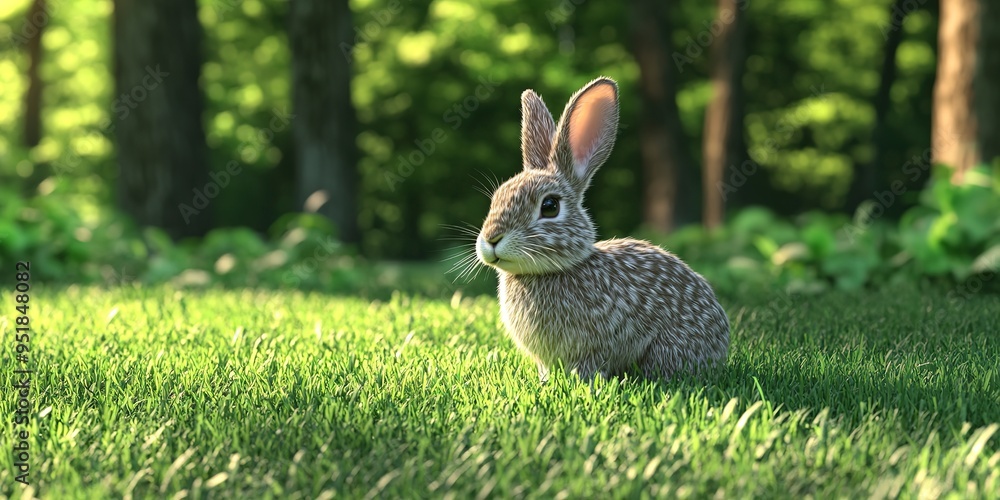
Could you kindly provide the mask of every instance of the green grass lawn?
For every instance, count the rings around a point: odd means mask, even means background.
[[[885,497],[926,495],[998,498],[1000,484],[1000,298],[984,294],[956,299],[907,287],[855,295],[829,294],[805,299],[761,296],[724,300],[734,328],[729,366],[705,380],[581,382],[555,373],[547,385],[539,384],[534,366],[518,352],[500,329],[496,301],[489,297],[435,300],[397,295],[386,301],[267,291],[176,291],[164,288],[70,289],[35,289],[31,298],[34,368],[31,481],[35,494],[45,498],[106,497],[273,497],[277,498],[350,497],[643,497],[648,496]],[[3,496],[20,497],[10,453],[13,409],[13,298],[4,291],[0,330],[3,336],[0,477]]]

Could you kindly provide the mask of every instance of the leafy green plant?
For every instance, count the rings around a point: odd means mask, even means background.
[[[839,214],[808,212],[790,221],[782,220],[765,208],[753,207],[740,211],[727,224],[711,233],[697,226],[686,227],[666,237],[653,234],[641,235],[673,251],[690,263],[718,288],[734,290],[766,283],[793,291],[815,292],[830,288],[852,290],[903,280],[927,278],[945,278],[954,282],[1000,269],[1000,182],[984,166],[968,171],[962,184],[953,184],[950,179],[950,169],[936,169],[931,183],[920,195],[919,204],[907,211],[897,224],[870,217],[871,206],[863,204],[853,221]]]
[[[113,210],[95,208],[90,202],[57,190],[26,198],[8,189],[1,189],[0,196],[9,201],[0,206],[0,261],[31,261],[34,279],[59,282],[122,284],[135,280],[147,283],[173,282],[180,285],[269,286],[290,286],[331,290],[347,290],[358,286],[365,280],[358,268],[359,258],[337,240],[332,225],[323,217],[313,214],[290,214],[279,220],[269,232],[270,238],[246,228],[222,228],[214,230],[203,238],[175,242],[161,229],[153,227],[138,229],[127,217]],[[92,211],[97,215],[83,216]]]
[[[928,278],[960,281],[999,271],[1000,254],[1000,182],[983,167],[966,173],[966,183],[952,184],[945,169],[938,171],[915,205],[896,223],[865,216],[870,207],[862,206],[853,221],[843,215],[809,212],[787,221],[758,206],[739,211],[728,223],[713,231],[690,225],[666,236],[645,232],[638,233],[680,256],[720,290],[737,293],[769,287],[809,293],[830,289],[854,290],[898,281]],[[0,206],[0,256],[5,262],[32,259],[40,279],[68,282],[106,282],[137,280],[148,283],[172,282],[183,285],[265,286],[337,291],[365,290],[405,282],[395,266],[365,264],[353,250],[339,242],[331,222],[316,214],[288,214],[276,221],[264,235],[245,228],[218,228],[202,238],[175,242],[159,228],[137,229],[126,216],[56,188],[26,199],[7,189],[0,189],[0,195],[10,201]],[[443,269],[433,266],[421,272],[420,289],[457,290],[471,283],[450,283]]]
[[[995,257],[1000,253],[1000,181],[990,175],[986,167],[980,167],[967,172],[963,183],[955,185],[948,178],[948,170],[936,171],[930,185],[920,195],[920,205],[910,210],[901,218],[898,237],[900,246],[905,256],[910,257],[919,273],[936,276],[948,275],[959,280],[1000,267],[1000,258]]]
[[[0,198],[4,199],[4,203],[0,208],[0,261],[9,262],[28,260],[33,263],[34,277],[52,280],[80,280],[97,279],[101,263],[118,261],[131,247],[112,244],[114,240],[108,233],[114,234],[121,227],[122,221],[116,218],[100,217],[87,222],[76,207],[88,205],[67,195],[51,194],[22,198],[18,192],[5,188],[0,190]]]

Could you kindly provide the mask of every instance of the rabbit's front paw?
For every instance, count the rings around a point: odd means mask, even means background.
[[[539,379],[542,384],[548,383],[549,378],[549,371],[547,367],[540,361],[538,361],[537,364]]]
[[[599,375],[605,379],[609,379],[610,375],[606,368],[604,363],[596,359],[586,359],[578,363],[571,371],[571,372],[576,374],[581,380],[593,383],[595,376]]]

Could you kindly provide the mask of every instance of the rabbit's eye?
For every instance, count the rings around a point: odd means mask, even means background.
[[[543,199],[541,206],[541,218],[551,218],[556,217],[559,213],[559,198],[554,196],[548,196]]]

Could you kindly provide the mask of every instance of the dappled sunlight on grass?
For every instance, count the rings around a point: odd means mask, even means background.
[[[880,293],[834,294],[814,299],[767,294],[725,303],[733,325],[730,366],[701,380],[685,377],[667,383],[633,379],[598,381],[592,386],[556,371],[547,384],[539,384],[534,366],[501,331],[495,298],[454,296],[440,300],[398,293],[378,301],[296,292],[191,290],[127,285],[110,291],[86,287],[41,288],[35,293],[38,411],[46,411],[31,434],[48,450],[32,474],[50,495],[154,495],[207,492],[210,477],[245,495],[336,492],[350,496],[381,495],[518,495],[528,483],[537,494],[638,496],[676,494],[743,496],[867,496],[890,490],[909,495],[955,492],[966,497],[993,491],[1000,480],[998,338],[1000,302],[980,295],[950,305],[941,294],[924,295],[905,287]],[[9,482],[10,466],[0,467],[0,481]],[[932,314],[939,307],[950,308],[948,317]],[[9,386],[10,371],[3,371],[0,382]],[[0,318],[0,331],[12,326]]]

